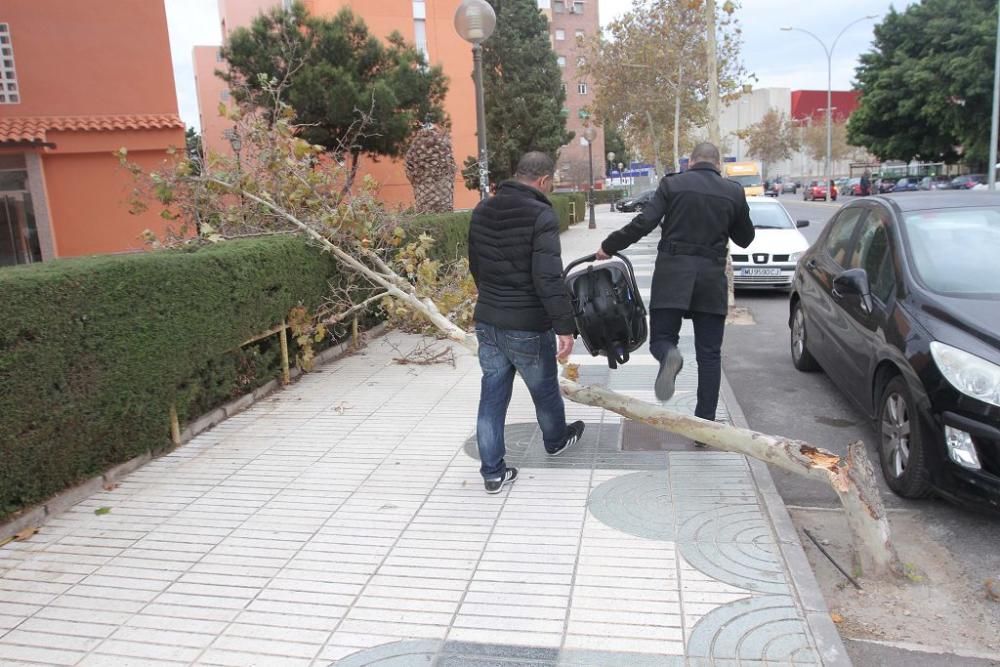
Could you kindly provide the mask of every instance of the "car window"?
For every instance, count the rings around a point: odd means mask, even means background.
[[[1000,208],[952,208],[947,209],[914,211],[906,214],[904,218],[909,264],[921,284],[933,291],[959,297],[970,295],[1000,296],[1000,271],[996,271],[996,250],[1000,245]]]
[[[773,203],[751,202],[749,205],[750,213],[750,217],[754,227],[758,229],[795,229],[794,223],[784,208],[779,203]]]
[[[846,266],[849,258],[850,244],[856,225],[866,210],[859,206],[844,208],[838,215],[835,220],[830,223],[831,228],[824,244],[824,249],[831,258],[841,267]]]
[[[880,207],[876,207],[870,212],[861,229],[856,248],[851,257],[850,268],[860,268],[865,270],[870,284],[871,293],[883,302],[887,302],[896,285],[888,233],[889,213]]]

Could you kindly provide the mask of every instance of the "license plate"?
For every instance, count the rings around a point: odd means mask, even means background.
[[[742,268],[740,275],[747,276],[781,276],[781,269],[775,268]]]

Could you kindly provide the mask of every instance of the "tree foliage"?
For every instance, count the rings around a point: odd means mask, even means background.
[[[300,2],[288,10],[276,8],[255,18],[250,27],[234,30],[222,52],[229,71],[219,73],[231,86],[237,99],[265,108],[273,101],[270,91],[276,86],[283,88],[283,98],[294,112],[303,139],[330,152],[338,152],[337,159],[349,159],[351,185],[361,155],[398,157],[404,154],[410,137],[425,122],[445,123],[443,103],[448,84],[440,67],[428,67],[421,52],[406,42],[396,31],[384,43],[370,33],[365,23],[346,8],[332,18],[310,16]],[[365,132],[355,132],[364,115]]]
[[[820,161],[826,159],[827,135],[825,120],[815,119],[802,128],[802,147],[812,160]],[[845,122],[835,122],[831,126],[831,159],[835,162],[844,160],[860,152],[859,148],[849,145],[847,139],[847,126]]]
[[[562,87],[561,72],[550,41],[548,21],[538,9],[537,0],[489,0],[497,15],[496,31],[482,45],[486,123],[490,182],[495,183],[511,177],[521,156],[528,151],[537,150],[555,157],[561,147],[573,139],[573,133],[566,130],[566,120],[562,110],[567,96]],[[465,161],[463,173],[468,189],[479,189],[478,156],[471,156]]]
[[[748,128],[746,135],[748,144],[747,153],[761,160],[765,166],[765,173],[768,164],[790,158],[799,148],[798,130],[793,121],[783,114],[772,108],[765,114],[761,120]]]
[[[706,30],[705,12],[699,0],[635,0],[631,10],[607,26],[605,35],[587,41],[588,54],[584,71],[594,85],[596,96],[592,110],[600,121],[621,128],[625,139],[647,156],[655,154],[654,141],[663,147],[672,145],[676,94],[681,96],[680,130],[682,149],[691,142],[692,130],[707,123],[708,76],[704,55]],[[736,92],[747,76],[740,62],[741,33],[735,14],[737,7],[733,2],[725,2],[717,9],[718,57],[720,95],[725,96]]]
[[[857,72],[857,81],[861,96],[860,106],[850,118],[848,129],[850,143],[866,147],[880,159],[952,161],[959,157],[976,164],[985,163],[989,150],[993,64],[996,41],[997,4],[991,0],[924,0],[898,12],[891,9],[881,24],[876,26],[873,49],[861,56]]]
[[[613,152],[615,155],[613,168],[617,169],[617,164],[621,163],[628,166],[632,159],[632,154],[626,142],[618,128],[609,124],[604,125],[605,135],[605,146],[606,152]],[[605,164],[605,170],[610,166]]]

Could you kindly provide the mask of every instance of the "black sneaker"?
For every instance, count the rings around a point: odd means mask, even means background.
[[[654,391],[657,399],[664,402],[670,400],[674,394],[675,390],[675,381],[676,377],[683,368],[683,357],[677,348],[671,347],[661,362],[659,371],[654,384]]]
[[[580,440],[585,430],[586,426],[583,421],[577,421],[567,426],[567,436],[565,441],[557,448],[551,450],[547,449],[547,453],[551,456],[557,456],[561,454]]]
[[[485,489],[488,494],[496,494],[500,492],[505,484],[514,482],[519,474],[517,468],[511,467],[507,467],[502,477],[494,479],[489,479],[485,480]]]

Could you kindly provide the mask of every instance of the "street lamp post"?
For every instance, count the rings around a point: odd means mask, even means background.
[[[996,46],[994,80],[992,108],[991,137],[989,159],[989,168],[988,187],[992,192],[996,187],[997,151],[998,135],[1000,120],[998,116],[1000,112],[1000,2],[998,2],[998,20],[997,31],[998,41]]]
[[[608,174],[609,182],[612,178],[612,173],[614,169],[614,162],[615,154],[612,150],[607,153],[608,169]],[[610,204],[611,211],[614,212],[615,208],[615,202],[613,198]]]
[[[804,33],[816,40],[822,47],[827,57],[828,65],[828,76],[826,118],[827,139],[826,144],[826,162],[825,171],[828,188],[832,182],[832,58],[833,52],[839,39],[849,28],[858,23],[877,18],[877,15],[867,15],[846,25],[838,34],[829,48],[816,34],[804,29],[788,26],[780,27],[781,31],[796,31]]]
[[[583,138],[587,141],[589,169],[588,203],[589,213],[589,220],[588,229],[596,229],[596,223],[593,196],[594,181],[593,162],[593,142],[596,138],[597,134],[597,130],[592,126],[587,126],[583,132]]]
[[[473,45],[474,81],[476,93],[476,111],[479,161],[478,161],[481,200],[489,197],[489,178],[483,78],[482,63],[482,42],[489,38],[495,29],[496,15],[491,5],[485,0],[464,0],[455,12],[454,22],[457,33],[465,40]]]
[[[241,157],[240,155],[242,146],[242,141],[240,135],[233,127],[224,131],[224,137],[228,140],[236,158],[237,174],[237,178],[239,187],[240,209],[241,218],[246,224],[245,203],[242,182]]]

